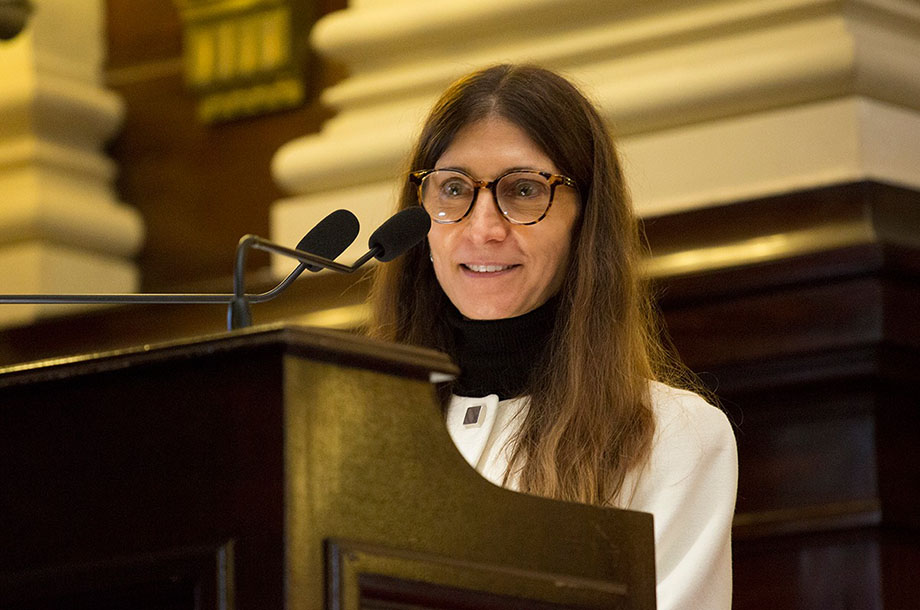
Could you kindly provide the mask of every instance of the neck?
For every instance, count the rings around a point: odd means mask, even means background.
[[[535,368],[543,358],[555,323],[558,299],[554,298],[537,309],[518,317],[495,320],[471,320],[464,318],[452,305],[448,305],[447,320],[453,332],[454,342],[453,357],[462,370],[452,389],[453,393],[465,396],[483,396],[496,393],[502,400],[526,394]]]

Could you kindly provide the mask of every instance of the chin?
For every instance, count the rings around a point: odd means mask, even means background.
[[[494,305],[479,303],[456,308],[467,318],[474,320],[494,320],[515,317],[526,312],[519,312],[518,308],[505,305]]]

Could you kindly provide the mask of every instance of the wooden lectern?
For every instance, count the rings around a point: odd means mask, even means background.
[[[317,329],[270,326],[191,341],[10,367],[0,370],[0,609],[143,609],[372,609],[655,608],[652,516],[547,500],[503,490],[487,482],[466,464],[445,432],[430,379],[457,371],[443,354]]]

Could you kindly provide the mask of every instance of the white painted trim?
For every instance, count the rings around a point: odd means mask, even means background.
[[[12,42],[0,44],[0,66],[4,72],[0,95],[0,192],[4,193],[0,213],[0,265],[7,293],[130,292],[138,287],[138,274],[131,258],[139,251],[144,239],[144,226],[139,211],[119,201],[114,188],[117,166],[105,153],[105,146],[123,123],[124,109],[121,99],[102,85],[101,72],[105,51],[104,0],[46,0],[37,9],[28,28]],[[0,325],[29,321],[52,310],[37,306],[14,306],[0,311]]]
[[[81,184],[80,180],[36,167],[23,167],[17,170],[6,171],[0,174],[0,191],[8,193],[0,210],[0,245],[30,241],[53,243],[107,256],[129,258],[137,253],[143,241],[144,227],[138,211],[111,198],[112,194],[96,186]]]
[[[123,101],[115,94],[90,83],[53,75],[38,75],[32,101],[35,118],[43,127],[43,133],[57,139],[68,140],[87,147],[101,147],[113,136],[122,123],[124,114]]]
[[[847,98],[742,116],[622,139],[619,147],[638,214],[645,217],[667,214],[781,193],[860,180],[874,180],[920,189],[920,115],[885,104],[860,98]]]
[[[83,250],[35,242],[0,245],[0,273],[4,278],[4,293],[38,294],[61,293],[102,293],[131,291],[139,283],[135,266],[121,258],[105,256]],[[72,314],[90,309],[109,306],[58,305],[6,305],[0,309],[0,327],[28,324],[38,318],[59,315]]]

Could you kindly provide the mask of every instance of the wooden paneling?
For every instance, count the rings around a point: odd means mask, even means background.
[[[790,255],[659,279],[660,304],[675,346],[689,365],[715,390],[737,428],[740,476],[734,535],[735,608],[914,608],[920,589],[915,579],[920,511],[920,462],[913,457],[920,428],[920,403],[914,390],[920,379],[920,256],[917,193],[874,184],[852,184],[660,219],[647,224],[651,244],[667,239],[666,249],[692,251],[773,234],[828,234],[828,227],[863,226],[866,239],[834,248],[800,249]]]

